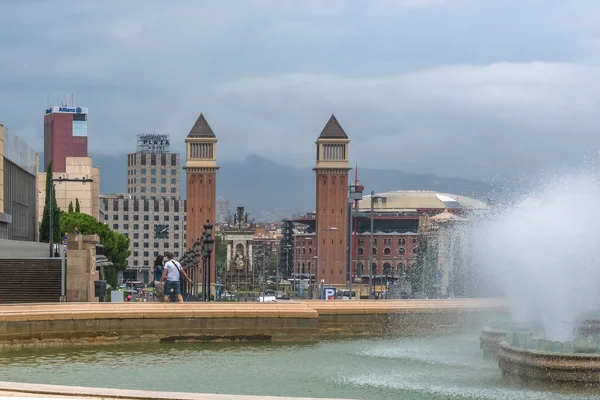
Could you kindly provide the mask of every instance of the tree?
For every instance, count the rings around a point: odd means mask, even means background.
[[[221,235],[215,235],[215,243],[214,248],[215,256],[214,254],[215,260],[215,262],[220,262],[224,265],[226,264],[227,252],[227,242],[223,236]]]
[[[73,213],[74,211],[73,203],[72,200],[69,204],[68,209],[68,213]]]
[[[105,255],[114,266],[105,268],[106,279],[112,287],[116,287],[117,283],[117,271],[124,270],[127,266],[127,259],[131,253],[129,249],[130,245],[130,240],[122,234],[111,229],[105,224],[100,222],[91,215],[80,213],[73,213],[71,214],[63,212],[61,222],[61,232],[73,232],[74,228],[78,227],[80,233],[85,235],[88,234],[98,234],[100,237],[100,242],[104,247]]]
[[[76,198],[75,209],[75,213],[80,213],[80,204],[78,198]]]
[[[53,211],[53,243],[59,243],[62,236],[60,223],[61,211],[57,203],[53,179],[52,166],[52,162],[51,160],[47,167],[46,178],[46,182],[45,201],[42,220],[40,226],[40,242],[50,243],[50,202],[52,199],[53,205],[52,204]]]

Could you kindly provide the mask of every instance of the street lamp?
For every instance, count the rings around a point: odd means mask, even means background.
[[[292,247],[289,243],[285,245],[286,255],[286,271],[290,271],[289,266],[289,252],[292,248]],[[292,280],[293,284],[292,288],[293,292],[295,290],[294,269],[293,267],[292,269]]]
[[[60,183],[65,182],[79,182],[85,185],[88,182],[93,182],[93,180],[85,177],[81,178],[63,178],[61,175],[59,178],[55,178],[51,179],[52,186],[50,190],[49,213],[49,257],[54,257],[55,252],[54,251],[53,235],[54,225],[54,220],[53,215],[54,211],[53,207],[55,198],[55,187],[54,183],[56,182]]]
[[[382,199],[386,198],[382,196],[375,196],[375,192],[371,190],[370,201],[370,244],[371,248],[369,254],[369,266],[371,273],[372,278],[371,279],[371,285],[369,297],[370,299],[372,295],[375,299],[375,287],[376,267],[374,270],[373,265],[374,227],[374,204],[375,200]]]
[[[353,261],[352,259],[353,255],[353,238],[352,234],[353,230],[353,206],[355,202],[362,200],[364,187],[361,185],[349,185],[348,208],[348,220],[347,243],[347,282],[349,282],[349,297],[352,301],[352,288],[354,276],[353,275],[353,267],[352,269]]]
[[[209,303],[211,299],[210,290],[210,265],[211,255],[213,250],[214,244],[214,240],[212,237],[212,230],[213,226],[208,219],[204,227],[204,231],[202,243],[203,273],[203,300]]]

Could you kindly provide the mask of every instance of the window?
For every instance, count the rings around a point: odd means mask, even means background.
[[[159,221],[159,215],[154,215],[154,221],[157,222]]]
[[[386,246],[390,246],[391,244],[391,238],[385,238],[384,241],[384,245]]]
[[[143,153],[141,155],[141,165],[146,165],[146,155],[147,154]]]
[[[153,155],[152,153],[150,157],[151,159],[151,165],[154,166],[156,165],[156,155],[154,152]]]
[[[359,247],[358,250],[358,255],[363,255],[364,253],[364,249],[363,247]]]
[[[165,169],[161,169],[161,173],[162,175],[166,175],[167,174],[167,170]]]
[[[413,248],[412,253],[416,255],[418,252],[418,248],[414,247],[416,248]]]
[[[386,275],[392,275],[392,271],[391,264],[387,263],[386,262],[383,266],[383,274]]]
[[[391,253],[391,249],[388,247],[387,246],[384,250],[384,255],[390,255]]]
[[[123,228],[124,230],[128,230],[129,228],[129,226],[126,222],[124,225],[123,223]]]
[[[175,233],[173,236],[174,239],[177,240],[179,239],[179,233]]]
[[[138,242],[134,242],[133,245],[134,248],[138,248],[139,247],[139,243]]]
[[[165,178],[161,178],[161,184],[166,184],[167,183],[167,179]]]
[[[140,172],[141,172],[142,175],[145,175],[146,173],[146,168],[141,168]]]
[[[146,183],[146,178],[144,177],[141,178],[141,183],[144,184]]]
[[[149,224],[144,224],[143,227],[144,225],[144,230],[148,230],[149,228]]]
[[[119,225],[117,224],[113,224],[113,230],[118,230],[119,229]]]
[[[162,153],[161,156],[161,166],[165,166],[167,162],[166,160],[167,156],[165,153]]]
[[[114,221],[118,221],[119,220],[119,216],[115,214],[114,216],[113,214],[113,219]]]
[[[377,254],[377,248],[375,247],[372,248],[372,253],[373,255]]]
[[[405,245],[406,241],[406,239],[404,238],[399,238],[398,241],[398,245],[401,246]]]
[[[171,193],[176,193],[176,188],[175,187],[171,187]]]
[[[148,257],[149,256],[149,252],[148,251],[144,251],[143,254],[144,257]]]
[[[168,188],[164,187],[161,187],[161,193],[166,193],[166,189]]]
[[[159,247],[159,243],[157,242],[154,243],[154,248],[158,248]]]
[[[149,239],[149,233],[144,233],[144,239]]]
[[[405,254],[405,249],[403,248],[399,248],[398,250],[398,254],[402,255]]]
[[[151,175],[156,175],[156,169],[152,168],[151,171]]]
[[[128,221],[129,220],[129,216],[130,215],[127,214],[123,215],[123,219],[124,221]],[[125,211],[127,211],[126,209]]]
[[[138,260],[133,260],[133,264],[134,266],[138,266]]]
[[[415,244],[417,243],[417,238],[415,237],[412,238],[412,243]]]
[[[156,184],[157,180],[156,178],[151,178],[151,182],[149,183],[153,184]]]
[[[169,215],[165,215],[163,218],[163,221],[169,221],[170,219]],[[169,203],[164,203],[167,204]]]
[[[139,233],[135,232],[133,235],[133,237],[134,239],[138,239],[139,237]]]
[[[134,214],[133,219],[135,220],[133,221],[137,221],[139,220],[139,216],[138,214]]]
[[[177,174],[177,170],[175,169],[171,169],[171,175],[176,175]]]
[[[176,178],[171,178],[170,182],[172,183],[170,184],[176,184]]]
[[[144,242],[143,245],[144,248],[149,248],[149,243],[148,242]]]
[[[176,166],[177,164],[177,155],[175,154],[171,154],[171,158],[170,165],[172,166]]]
[[[174,225],[174,230],[179,230],[179,225],[177,224]]]
[[[156,193],[156,187],[151,187],[151,193]]]
[[[133,255],[134,257],[138,257],[138,251],[136,250],[137,251],[133,251]]]
[[[103,219],[108,220],[109,218],[109,217],[106,213],[104,217],[106,217]]]
[[[360,245],[364,245],[364,241],[365,241],[364,237],[360,237],[358,240],[358,244]]]
[[[155,256],[153,257],[157,257],[159,255],[159,251],[154,251],[153,255]]]
[[[377,238],[374,238],[373,240],[373,244],[376,245],[377,245],[378,241],[377,243]]]
[[[174,252],[174,257],[179,257],[179,252],[177,251]]]
[[[145,188],[144,186],[140,188],[141,192],[144,193],[146,192],[146,186]]]
[[[179,248],[179,243],[177,242],[175,242],[173,246],[175,248]],[[164,243],[165,247],[167,247],[167,244],[169,243]]]
[[[310,255],[311,253],[312,255],[312,247],[309,247],[309,251],[308,249]]]

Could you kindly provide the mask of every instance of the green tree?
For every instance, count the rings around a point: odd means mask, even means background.
[[[226,264],[227,252],[227,242],[223,236],[221,235],[216,235],[215,237],[214,254],[215,258],[215,262],[220,262],[224,265]]]
[[[53,205],[53,243],[59,243],[61,238],[61,229],[60,222],[61,212],[57,202],[53,180],[52,166],[52,162],[51,160],[47,167],[46,178],[45,205],[44,203],[42,220],[40,226],[40,242],[50,243],[50,202],[52,199]]]
[[[131,253],[129,249],[130,245],[130,240],[122,234],[111,229],[105,224],[100,222],[92,216],[82,213],[74,213],[70,214],[62,212],[61,227],[62,232],[73,232],[74,228],[78,227],[80,233],[85,235],[88,234],[98,234],[100,237],[100,242],[104,247],[105,254],[109,261],[113,262],[113,266],[105,268],[106,279],[112,287],[116,287],[117,283],[117,271],[124,270],[127,266],[127,259]]]
[[[74,212],[74,208],[72,200],[69,204],[68,209],[68,213],[72,213]]]
[[[78,198],[76,198],[75,209],[75,213],[80,213],[80,204]]]

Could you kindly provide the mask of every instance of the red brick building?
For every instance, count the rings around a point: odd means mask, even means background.
[[[50,161],[53,161],[53,172],[66,172],[66,157],[88,157],[88,151],[87,107],[77,107],[66,105],[60,106],[52,106],[47,109],[44,116],[44,154],[43,169],[45,172]]]

